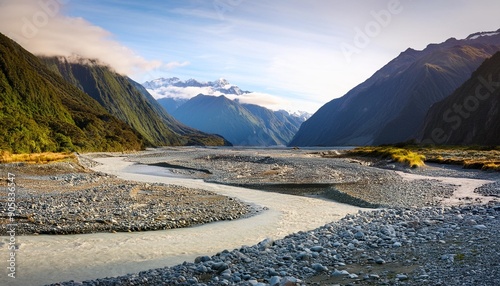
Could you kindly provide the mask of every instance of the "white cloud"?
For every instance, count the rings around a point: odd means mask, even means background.
[[[29,51],[38,55],[71,57],[77,55],[84,58],[97,59],[102,63],[111,67],[120,73],[129,75],[162,67],[162,62],[145,59],[113,39],[111,33],[80,18],[67,17],[63,15],[64,5],[68,0],[42,0],[36,1],[28,0],[0,1],[0,31],[16,41]],[[188,63],[168,63],[165,67],[174,68]]]
[[[184,87],[168,86],[166,87],[162,87],[154,90],[148,89],[152,96],[156,98],[156,99],[169,97],[170,98],[178,98],[189,99],[199,94],[214,95],[214,93],[210,91],[210,89],[206,87]],[[221,94],[216,94],[219,95]]]
[[[176,62],[171,62],[164,65],[164,69],[165,67],[167,70],[176,69],[174,68],[184,67],[190,65],[190,62],[188,61],[180,62],[174,61]]]
[[[240,95],[227,95],[225,96],[233,100],[238,99],[240,103],[253,104],[263,106],[273,110],[277,110],[281,109],[286,105],[290,105],[290,100],[286,99],[273,95],[265,93],[254,92]]]

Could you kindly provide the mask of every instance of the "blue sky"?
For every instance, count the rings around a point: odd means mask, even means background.
[[[451,37],[463,38],[474,32],[500,29],[500,1],[494,0],[473,1],[457,0],[416,1],[408,0],[343,1],[331,0],[185,0],[181,1],[155,0],[136,1],[128,0],[40,0],[53,4],[49,10],[44,9],[38,0],[0,0],[0,30],[18,41],[29,50],[39,54],[59,53],[67,56],[76,54],[98,58],[140,82],[162,77],[194,78],[203,81],[225,78],[244,89],[267,94],[275,100],[275,105],[290,109],[301,109],[313,112],[323,104],[344,94],[409,47],[422,50],[429,43],[441,42]],[[32,22],[41,10],[49,14],[47,24],[40,18],[35,34],[27,36],[24,18]]]

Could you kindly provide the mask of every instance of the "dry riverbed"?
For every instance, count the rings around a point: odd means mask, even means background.
[[[496,172],[487,172],[475,170],[464,170],[454,166],[435,165],[412,169],[384,161],[374,161],[370,162],[347,158],[323,158],[321,152],[305,150],[261,149],[238,149],[180,148],[182,149],[168,148],[129,156],[128,161],[164,167],[172,173],[206,180],[206,181],[290,194],[320,197],[364,207],[395,207],[399,208],[439,206],[445,201],[455,200],[455,205],[486,203],[490,201],[498,201],[500,174]],[[462,184],[468,185],[471,193],[463,192]],[[454,192],[458,190],[462,192],[463,197],[457,197]]]
[[[102,232],[121,232],[169,229],[184,227],[217,221],[237,219],[249,213],[249,206],[231,198],[219,195],[205,190],[188,188],[174,185],[129,182],[104,173],[90,171],[74,163],[65,162],[42,165],[18,164],[7,164],[0,167],[2,174],[12,173],[16,175],[16,214],[14,218],[17,225],[15,234],[76,234]],[[7,204],[2,203],[0,210],[0,235],[7,235],[9,216]],[[0,199],[5,202],[7,198],[6,189],[2,188]]]
[[[142,166],[157,166],[171,176],[194,178],[220,184],[247,187],[287,194],[334,200],[359,206],[382,209],[361,212],[306,232],[298,232],[279,240],[267,239],[256,245],[224,250],[212,256],[201,256],[193,261],[172,267],[159,268],[118,277],[79,282],[66,282],[53,285],[337,285],[498,285],[500,281],[500,268],[498,236],[500,229],[499,172],[488,172],[438,165],[409,169],[386,161],[370,162],[346,158],[322,158],[320,152],[305,150],[192,148],[158,149],[127,155],[126,160]],[[17,172],[20,202],[23,212],[36,211],[43,215],[17,218],[25,223],[26,233],[52,233],[78,233],[71,222],[84,232],[105,231],[132,231],[185,226],[215,220],[229,220],[245,216],[255,207],[231,198],[195,188],[189,188],[168,184],[128,182],[107,174],[64,163],[44,166],[26,166],[4,165],[2,171]],[[92,159],[114,154],[88,154],[82,164],[88,167],[96,167]],[[75,213],[86,212],[84,221],[69,211],[75,207],[80,207]]]

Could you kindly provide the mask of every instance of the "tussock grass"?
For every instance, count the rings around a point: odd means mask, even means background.
[[[453,165],[458,165],[468,169],[477,169],[493,171],[500,171],[500,146],[433,146],[401,145],[389,146],[367,147],[359,147],[347,152],[347,156],[365,156],[379,158],[388,158],[394,161],[406,164],[412,167],[419,167],[424,165],[424,163],[433,163]]]
[[[420,148],[420,152],[426,155],[427,159],[426,162],[444,164],[460,165],[467,169],[476,169],[500,171],[500,151],[498,147],[482,147],[460,146],[458,147],[454,146],[452,147]]]
[[[20,154],[12,154],[7,151],[0,151],[0,163],[12,163],[16,162],[33,163],[43,164],[53,162],[64,161],[69,160],[71,161],[76,159],[75,155],[71,153],[56,153],[48,152],[42,153]]]
[[[490,163],[485,163],[482,167],[483,170],[489,170],[500,171],[500,162],[492,162]]]
[[[413,168],[420,167],[425,165],[425,156],[407,149],[400,148],[388,146],[382,146],[378,147],[359,147],[352,150],[348,152],[348,156],[365,156],[383,158],[388,158],[396,162],[404,164],[409,166]]]

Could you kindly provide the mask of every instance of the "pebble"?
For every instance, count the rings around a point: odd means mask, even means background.
[[[402,246],[401,242],[394,242],[393,245],[393,247],[401,247]]]
[[[277,276],[273,276],[269,281],[269,285],[271,286],[275,286],[279,285],[281,281],[281,277]]]
[[[313,269],[317,272],[321,272],[328,271],[328,268],[319,263],[315,263],[311,265],[312,270]]]
[[[331,274],[333,276],[340,276],[349,275],[350,273],[348,271],[344,270],[339,270],[335,269]]]
[[[473,228],[479,230],[486,230],[487,228],[486,226],[481,224],[482,225],[474,225]]]
[[[408,279],[408,276],[404,274],[397,274],[396,277],[398,280],[403,281]]]

